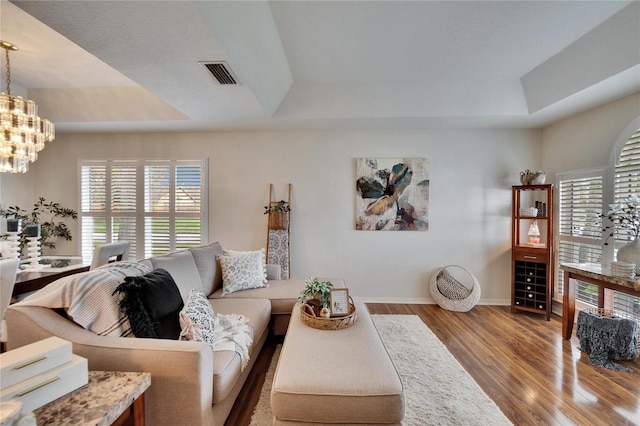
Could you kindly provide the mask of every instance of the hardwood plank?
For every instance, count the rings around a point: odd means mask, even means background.
[[[640,426],[640,360],[619,362],[633,369],[632,373],[617,372],[592,366],[587,355],[579,351],[579,342],[575,336],[569,341],[562,339],[561,318],[553,314],[548,322],[544,316],[520,312],[512,315],[508,306],[477,306],[465,313],[446,311],[436,305],[366,304],[372,314],[398,314],[419,316],[444,344],[465,369],[515,425],[613,425]],[[276,341],[269,341],[262,360],[255,366],[227,421],[226,425],[241,426],[248,425],[263,382]]]

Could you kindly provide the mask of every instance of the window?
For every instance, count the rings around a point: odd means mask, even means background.
[[[107,160],[91,161],[81,161],[81,208],[80,215],[82,256],[90,259],[97,244],[127,240],[132,242],[130,258],[144,258],[180,249],[201,245],[206,237],[206,223],[207,166],[206,161],[165,160],[161,161],[135,160]]]
[[[640,130],[637,130],[624,144],[613,170],[613,195],[608,197],[604,170],[597,170],[579,173],[558,174],[559,198],[559,239],[558,262],[583,263],[587,262],[606,263],[614,259],[614,252],[616,248],[629,241],[631,237],[627,232],[616,230],[614,241],[609,240],[606,246],[602,229],[597,220],[597,214],[606,210],[605,205],[623,200],[633,193],[640,193]],[[622,312],[640,319],[640,297],[614,291],[610,308]],[[576,301],[592,306],[597,306],[597,288],[584,282],[576,282]],[[563,292],[563,271],[558,268],[557,293]]]
[[[598,213],[602,211],[604,182],[604,170],[596,170],[588,172],[559,175],[559,188],[558,192],[559,204],[559,232],[558,261],[568,263],[599,263],[602,258],[602,228],[598,222]],[[576,300],[592,305],[597,306],[597,287],[583,282],[576,282]],[[563,271],[557,267],[558,274],[556,289],[560,295],[563,291]]]
[[[616,203],[625,200],[630,194],[640,194],[640,128],[628,139],[621,152],[617,163],[615,167],[614,190],[614,199]],[[627,313],[640,319],[640,297],[618,292],[613,292],[613,309]],[[632,237],[627,230],[616,230],[615,236],[616,242],[625,243],[632,239]]]

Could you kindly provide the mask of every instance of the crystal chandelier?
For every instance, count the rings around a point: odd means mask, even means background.
[[[37,106],[33,101],[24,99],[19,96],[12,96],[10,89],[10,69],[9,50],[18,51],[17,46],[5,41],[0,41],[0,47],[5,48],[6,58],[6,93],[0,93],[0,130],[1,134],[0,145],[0,172],[21,173],[28,171],[29,163],[37,160],[37,153],[43,149],[46,142],[52,141],[55,136],[54,124],[48,120],[40,118],[37,114]]]

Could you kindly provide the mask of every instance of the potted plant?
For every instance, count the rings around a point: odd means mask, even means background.
[[[290,204],[283,200],[281,200],[264,207],[265,209],[264,214],[269,214],[269,228],[274,229],[287,229],[288,221],[288,214],[290,211]]]
[[[22,223],[22,229],[20,234],[20,249],[24,254],[24,248],[27,244],[26,231],[26,226],[32,224],[40,224],[40,247],[54,249],[56,248],[55,242],[51,241],[52,238],[63,238],[68,241],[72,240],[72,236],[67,224],[59,219],[68,218],[77,219],[78,215],[76,210],[63,207],[59,203],[53,202],[46,202],[45,198],[40,197],[36,203],[34,203],[32,211],[29,212],[17,206],[11,206],[6,209],[0,208],[0,216],[7,218],[21,219]]]
[[[305,282],[305,287],[301,292],[298,299],[301,304],[307,304],[312,307],[316,316],[320,316],[320,311],[324,308],[329,306],[330,302],[330,296],[333,285],[330,281],[321,281],[315,277],[309,277]]]

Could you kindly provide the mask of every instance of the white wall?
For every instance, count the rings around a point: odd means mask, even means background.
[[[34,166],[36,194],[77,209],[77,159],[101,158],[210,158],[210,241],[220,241],[224,248],[254,249],[266,246],[266,218],[263,207],[268,201],[269,182],[275,185],[276,199],[285,198],[286,183],[293,183],[292,240],[292,276],[303,277],[312,275],[343,277],[354,296],[383,301],[424,301],[429,299],[428,280],[436,268],[449,264],[461,264],[475,274],[482,286],[482,303],[508,303],[510,296],[510,225],[511,185],[519,184],[519,170],[539,168],[541,157],[540,130],[455,130],[437,129],[429,131],[357,132],[271,132],[59,135],[41,154]],[[355,231],[355,159],[359,157],[427,157],[430,170],[430,229],[426,232],[391,232]],[[77,241],[72,245],[60,243],[58,253],[78,253]]]
[[[609,166],[610,158],[616,141],[629,124],[640,117],[640,94],[636,94],[574,116],[543,129],[542,136],[542,165],[550,178],[555,179],[555,174],[562,172],[575,171]]]

